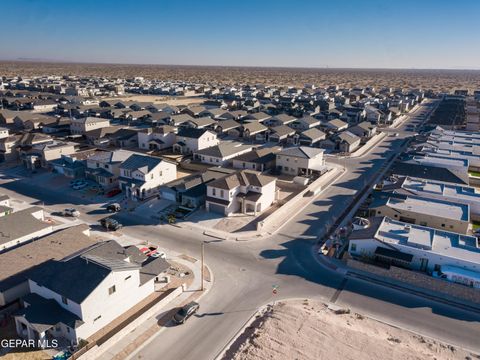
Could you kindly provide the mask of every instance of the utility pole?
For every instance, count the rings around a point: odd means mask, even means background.
[[[204,289],[204,255],[205,241],[202,241],[201,248],[201,290],[203,293]]]

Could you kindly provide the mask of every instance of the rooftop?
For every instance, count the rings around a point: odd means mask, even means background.
[[[478,241],[476,237],[464,235],[406,223],[398,221],[385,217],[378,226],[375,238],[383,242],[393,244],[398,244],[415,248],[419,248],[429,252],[440,254],[465,261],[480,263],[480,249]]]
[[[391,197],[387,201],[386,205],[394,209],[407,211],[448,219],[464,221],[469,221],[469,205],[461,203],[415,196],[409,196],[404,199]]]
[[[48,260],[53,259],[59,260],[71,255],[80,250],[95,244],[97,242],[85,234],[89,230],[89,226],[83,224],[60,230],[34,241],[0,254],[0,291],[10,287],[26,279],[28,271]]]
[[[4,244],[17,239],[51,227],[51,224],[44,222],[33,215],[34,213],[43,211],[42,208],[34,206],[20,211],[15,212],[5,216],[0,217],[0,244]]]

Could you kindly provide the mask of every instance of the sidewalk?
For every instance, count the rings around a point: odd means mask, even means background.
[[[161,308],[161,312],[149,318],[123,338],[105,351],[102,355],[102,359],[108,360],[113,359],[118,360],[128,358],[138,351],[156,336],[165,326],[171,319],[176,309],[191,301],[198,301],[202,296],[208,292],[212,285],[212,282],[207,280],[211,277],[206,275],[205,289],[204,293],[200,291],[201,285],[201,274],[200,276],[201,266],[200,261],[195,259],[195,263],[178,257],[173,260],[182,265],[191,269],[195,275],[193,281],[189,287],[182,293],[168,304]]]

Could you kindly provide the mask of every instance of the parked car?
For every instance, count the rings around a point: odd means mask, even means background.
[[[115,231],[118,230],[122,228],[122,224],[121,224],[116,220],[112,218],[105,218],[100,220],[100,224],[106,229]]]
[[[199,304],[195,302],[191,302],[185,305],[176,312],[173,318],[173,319],[176,324],[181,324],[185,323],[187,319],[197,312],[199,309]]]
[[[78,217],[80,216],[80,212],[77,210],[73,208],[67,208],[66,210],[65,208],[61,214],[64,216],[74,217]]]
[[[107,211],[112,212],[118,212],[122,209],[121,208],[120,204],[116,203],[112,203],[107,206]]]
[[[161,251],[156,250],[154,251],[153,251],[148,255],[154,258],[158,258],[159,257],[165,259],[166,259],[166,255],[165,253]]]
[[[121,190],[117,188],[118,189],[114,189],[108,192],[107,191],[106,197],[113,197],[121,193]]]
[[[71,181],[70,186],[75,190],[79,190],[84,188],[88,186],[88,183],[84,180],[76,180],[72,182]]]

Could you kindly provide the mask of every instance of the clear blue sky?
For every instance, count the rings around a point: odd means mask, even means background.
[[[454,68],[480,68],[480,1],[476,0],[293,0],[136,0],[132,1],[120,0],[14,0],[1,2],[3,34],[0,38],[0,59],[22,58],[67,61],[156,64],[279,66],[311,67]]]

